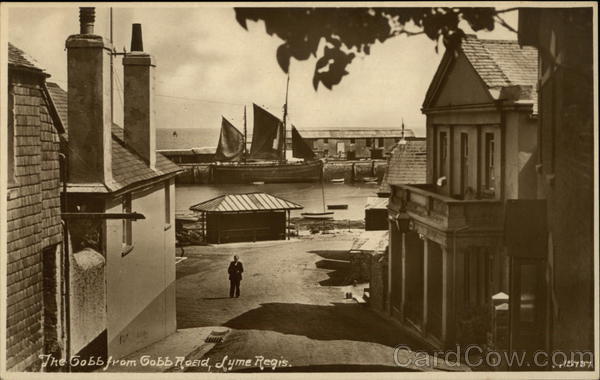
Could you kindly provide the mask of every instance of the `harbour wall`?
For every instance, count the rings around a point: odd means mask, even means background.
[[[323,177],[325,181],[330,181],[333,179],[339,179],[343,178],[347,183],[356,182],[362,182],[364,177],[375,177],[380,182],[384,175],[387,165],[387,160],[367,160],[347,161],[325,161],[323,168]],[[210,169],[210,163],[197,163],[195,164],[177,164],[186,170],[175,178],[177,184],[211,184]]]

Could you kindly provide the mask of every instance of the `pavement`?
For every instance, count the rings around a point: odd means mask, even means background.
[[[184,365],[190,356],[202,356],[216,345],[216,342],[205,342],[206,338],[215,333],[224,337],[231,331],[229,329],[218,326],[208,326],[206,327],[200,327],[184,329],[180,329],[167,337],[153,344],[124,357],[110,363],[110,365],[98,370],[100,372],[132,372],[139,373],[162,372],[178,372],[184,369]],[[170,362],[165,359],[169,358]]]

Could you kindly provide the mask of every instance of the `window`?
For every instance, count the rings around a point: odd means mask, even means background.
[[[439,177],[446,176],[447,156],[448,148],[447,137],[447,133],[445,132],[440,132],[439,151]]]
[[[133,244],[132,239],[132,219],[122,219],[122,227],[123,229],[122,234],[123,250],[122,254],[123,256],[130,252]],[[123,195],[122,204],[122,210],[123,214],[132,212],[132,202],[131,193]]]
[[[15,157],[15,149],[14,128],[15,130],[14,121],[14,99],[13,86],[11,85],[8,92],[8,119],[7,142],[8,140],[7,149],[8,166],[7,171],[7,178],[8,188],[12,185],[16,184],[15,177],[15,166],[16,162]]]
[[[472,247],[464,253],[464,300],[466,305],[484,305],[488,300],[490,296],[490,283],[494,280],[490,277],[493,272],[493,257],[486,249],[478,247]]]
[[[368,138],[366,140],[366,147],[371,147],[372,145],[372,139]]]
[[[379,148],[383,148],[384,146],[384,138],[378,138],[378,146]]]
[[[495,190],[495,167],[494,156],[495,148],[494,133],[486,133],[485,136],[485,189],[492,192]]]
[[[354,144],[355,142],[355,138],[351,138],[350,141],[351,144]]]
[[[460,194],[464,195],[469,187],[469,146],[468,148],[469,141],[467,133],[460,133],[461,137],[460,150],[461,153],[460,158],[461,159],[460,163],[461,171]]]
[[[318,149],[318,140],[313,140],[313,148],[314,150]]]
[[[327,144],[328,142],[328,138],[324,138],[323,141],[323,143]]]
[[[170,181],[166,181],[164,185],[165,199],[165,228],[170,227],[171,223],[171,206],[170,185]]]

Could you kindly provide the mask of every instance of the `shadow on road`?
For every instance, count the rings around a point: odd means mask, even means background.
[[[328,278],[318,282],[322,286],[344,286],[350,284],[349,277],[351,269],[350,267],[350,263],[346,261],[333,260],[323,259],[325,260],[320,260],[315,263],[315,266],[320,269],[326,269],[331,271],[327,272]]]
[[[246,312],[226,322],[224,326],[234,329],[246,329],[265,330],[288,334],[298,335],[318,340],[350,340],[376,343],[392,347],[396,347],[399,343],[408,344],[414,344],[410,347],[419,347],[420,344],[361,305],[354,303],[336,303],[329,305],[318,305],[291,303],[263,303],[260,307]]]
[[[322,286],[344,286],[352,284],[349,279],[351,271],[349,258],[347,250],[312,250],[307,252],[318,255],[324,259],[315,262],[315,266],[320,269],[332,270],[326,274],[330,277],[318,283]]]

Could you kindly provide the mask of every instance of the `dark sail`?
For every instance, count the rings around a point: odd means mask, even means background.
[[[315,158],[314,152],[311,148],[302,137],[295,127],[292,125],[292,151],[293,157],[298,158],[302,158],[306,160],[310,160]]]
[[[282,136],[282,121],[270,113],[254,103],[254,123],[251,147],[250,156],[251,159],[258,159],[277,160],[281,158],[284,140]]]
[[[244,137],[242,133],[223,117],[219,141],[215,156],[216,161],[239,161],[242,157],[244,149]]]

